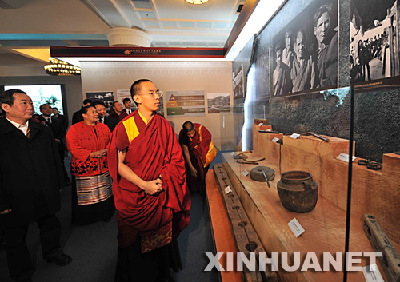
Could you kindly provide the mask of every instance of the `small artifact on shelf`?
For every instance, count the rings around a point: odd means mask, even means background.
[[[317,203],[318,199],[318,184],[312,179],[312,175],[310,173],[301,171],[290,171],[282,174],[281,180],[277,184],[278,190],[278,194],[283,206],[288,210],[293,212],[304,213],[312,211]]]
[[[389,281],[400,281],[400,255],[383,230],[378,223],[375,217],[369,214],[365,214],[363,217],[363,228],[369,240],[371,245],[375,252],[382,252],[382,256],[377,258],[381,263],[383,269]]]
[[[358,160],[358,165],[364,165],[369,169],[378,170],[382,169],[382,164],[378,162],[373,161],[366,159],[364,160]]]
[[[261,158],[253,160],[249,160],[249,157],[243,153],[246,153],[244,152],[243,152],[236,155],[234,155],[234,159],[235,159],[237,163],[241,164],[245,164],[258,165],[258,162],[261,161],[265,160],[265,158]]]
[[[269,167],[263,166],[258,166],[250,170],[250,178],[253,180],[267,183],[268,187],[270,187],[269,181],[273,181],[275,176],[275,174],[274,170]]]
[[[322,136],[313,132],[307,132],[301,135],[309,136],[313,136],[320,139],[325,142],[330,142],[330,139]]]

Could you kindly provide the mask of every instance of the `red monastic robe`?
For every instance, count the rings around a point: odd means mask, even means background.
[[[211,133],[205,128],[206,127],[194,122],[194,127],[196,132],[195,136],[192,138],[187,137],[183,130],[180,131],[179,136],[179,140],[181,144],[187,145],[189,149],[191,162],[193,166],[194,166],[198,173],[198,177],[196,178],[190,175],[187,176],[189,184],[192,190],[199,190],[203,186],[208,168],[204,166],[206,161],[206,157],[210,147],[211,137]],[[201,141],[200,140],[200,135],[202,136]]]
[[[110,173],[113,179],[113,190],[119,230],[119,247],[126,247],[133,243],[139,234],[142,239],[142,252],[147,251],[169,243],[172,232],[172,222],[174,218],[173,231],[175,236],[189,224],[190,204],[190,196],[186,187],[185,164],[180,147],[172,127],[164,118],[157,114],[146,124],[137,110],[120,122],[113,132],[112,140],[110,144],[108,158]],[[125,162],[127,166],[145,181],[156,180],[161,174],[163,191],[156,195],[148,195],[141,189],[118,174],[118,150],[127,149]],[[146,251],[143,245],[148,246]],[[160,244],[160,240],[166,241]]]

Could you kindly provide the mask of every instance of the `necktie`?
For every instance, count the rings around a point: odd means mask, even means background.
[[[29,138],[31,137],[30,130],[30,129],[28,126],[26,133],[26,137]]]

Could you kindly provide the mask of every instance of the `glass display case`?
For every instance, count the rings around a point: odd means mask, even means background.
[[[369,19],[363,2],[356,0],[349,1],[351,8],[342,1],[318,0],[288,1],[277,14],[243,50],[235,60],[232,71],[234,76],[241,71],[245,74],[243,98],[235,98],[229,125],[224,126],[234,130],[233,144],[236,151],[223,153],[223,162],[214,167],[214,174],[220,190],[238,250],[244,252],[251,260],[251,253],[264,254],[275,262],[266,269],[258,269],[259,273],[285,281],[399,281],[400,277],[400,214],[398,210],[400,203],[400,143],[400,93],[396,57],[398,35],[397,1],[387,1],[375,15],[379,19],[376,24]],[[318,22],[331,18],[329,35],[318,33]],[[243,272],[250,277],[255,274],[250,266]],[[256,255],[256,264],[260,267],[264,259]],[[350,39],[338,41],[338,32]],[[362,40],[362,44],[355,46],[353,40]],[[368,50],[369,66],[364,60]],[[352,15],[351,19],[345,16],[347,12]],[[380,38],[385,39],[379,46]]]

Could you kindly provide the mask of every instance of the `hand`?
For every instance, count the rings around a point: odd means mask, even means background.
[[[96,158],[100,158],[106,155],[107,153],[107,149],[104,149],[94,152],[91,153],[91,157]]]
[[[156,180],[150,181],[145,181],[144,183],[140,188],[144,190],[147,194],[153,195],[162,191],[162,180],[158,178]]]
[[[192,166],[190,168],[190,173],[193,177],[197,177],[198,175],[198,173],[196,169]]]
[[[12,212],[12,210],[10,209],[6,209],[2,211],[1,210],[0,215],[5,215]]]

